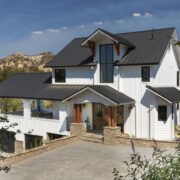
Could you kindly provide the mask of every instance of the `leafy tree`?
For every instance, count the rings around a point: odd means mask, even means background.
[[[132,179],[135,180],[176,180],[180,179],[180,143],[178,143],[177,148],[176,146],[174,154],[166,153],[168,152],[159,148],[158,147],[156,143],[155,144],[153,148],[153,152],[151,158],[148,159],[146,156],[142,156],[142,155],[136,152],[133,141],[131,142],[132,152],[133,152],[130,157],[128,161],[124,161],[124,164],[125,162],[127,168],[126,173],[125,175],[121,175],[119,171],[115,168],[113,169],[114,180]]]
[[[6,115],[4,116],[0,116],[0,122],[1,124],[4,123],[4,126],[1,127],[0,132],[0,153],[1,151],[0,156],[0,162],[2,161],[3,162],[5,161],[6,157],[3,155],[2,154],[6,148],[6,144],[8,140],[9,142],[8,130],[9,128],[13,128],[18,125],[16,124],[18,123],[9,124],[9,122],[7,117]],[[0,164],[0,171],[9,172],[9,171],[11,167],[11,165],[8,165],[1,163]],[[16,131],[19,132],[19,131],[20,130]],[[15,141],[15,138],[14,139]]]

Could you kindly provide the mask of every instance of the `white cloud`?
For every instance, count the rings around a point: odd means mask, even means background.
[[[144,17],[152,17],[153,15],[151,13],[147,12],[144,14]]]
[[[63,26],[62,29],[65,30],[68,28],[65,26]]]
[[[60,29],[56,29],[51,28],[47,29],[47,32],[52,33],[59,33],[60,31]]]
[[[103,22],[102,21],[98,21],[93,23],[95,25],[103,25]]]
[[[140,17],[141,15],[141,13],[136,13],[136,12],[131,15],[134,17]]]
[[[31,34],[34,35],[41,35],[45,32],[41,31],[32,31]]]
[[[119,20],[114,20],[115,23],[123,23],[125,21],[122,19],[117,19]]]
[[[78,26],[81,28],[85,28],[85,25],[81,24],[83,25]]]

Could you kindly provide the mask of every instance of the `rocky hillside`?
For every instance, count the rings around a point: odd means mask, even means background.
[[[41,71],[48,71],[51,69],[44,69],[43,67],[54,55],[50,52],[44,52],[40,54],[36,55],[26,55],[21,52],[16,52],[18,53],[14,54],[8,56],[1,59],[0,60],[0,68],[1,70],[7,68],[23,69],[36,68]]]

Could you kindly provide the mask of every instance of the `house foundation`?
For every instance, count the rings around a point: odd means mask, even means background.
[[[23,145],[23,141],[17,141],[16,139],[15,144],[15,153],[17,153],[18,154],[23,152],[24,150]]]

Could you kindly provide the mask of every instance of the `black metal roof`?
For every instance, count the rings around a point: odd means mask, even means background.
[[[158,87],[146,86],[147,88],[161,96],[166,99],[173,103],[175,103],[180,102],[180,92],[177,88],[173,87]]]
[[[137,65],[156,64],[160,63],[165,51],[175,29],[176,28],[167,28],[165,29],[160,29],[134,32],[115,34],[110,33],[111,37],[112,36],[115,38],[120,38],[125,41],[130,42],[136,47],[132,48],[129,48],[127,52],[124,56],[120,61],[117,61],[116,65],[120,66],[127,65]],[[44,66],[47,67],[67,67],[91,65],[95,65],[97,64],[93,62],[93,56],[89,48],[83,47],[81,46],[82,42],[86,40],[88,38],[86,37],[82,38],[78,38],[74,39],[66,46],[51,60]],[[102,30],[108,33],[110,32],[108,32],[104,30]]]
[[[85,41],[94,34],[98,31],[100,31],[107,35],[108,36],[112,39],[118,42],[127,46],[131,48],[132,48],[136,47],[128,40],[122,37],[112,33],[100,28],[99,28],[88,37],[84,39],[84,41],[83,40],[82,45],[83,43]]]
[[[19,73],[21,74],[17,74],[13,75],[6,80],[1,83],[0,86],[0,97],[3,98],[10,98],[39,99],[54,100],[58,100],[62,101],[88,87],[93,90],[109,99],[118,104],[131,103],[135,102],[134,101],[133,99],[123,94],[108,86],[100,86],[102,85],[97,86],[89,85],[91,86],[83,85],[53,85],[51,82],[51,74],[49,73]]]

